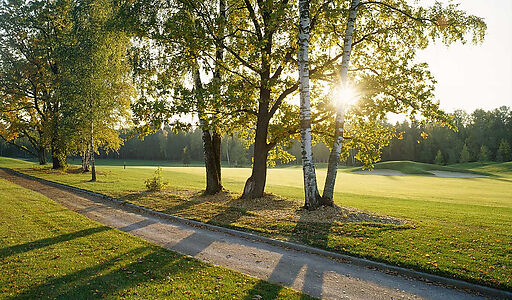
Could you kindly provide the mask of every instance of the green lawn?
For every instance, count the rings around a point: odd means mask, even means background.
[[[212,266],[154,245],[125,233],[102,225],[69,210],[38,193],[22,188],[0,178],[0,299],[38,299],[42,298],[79,299],[105,298],[140,299],[166,298],[179,299],[250,299],[256,295],[260,295],[265,299],[311,299],[294,291],[229,270],[219,267]]]
[[[493,174],[488,178],[444,178],[413,176],[392,176],[362,175],[340,171],[336,187],[335,202],[339,205],[357,208],[408,220],[413,225],[386,225],[374,223],[310,223],[299,220],[282,218],[270,218],[256,209],[245,209],[236,198],[226,202],[208,201],[186,196],[177,190],[189,190],[198,191],[204,187],[204,169],[200,167],[164,167],[163,175],[171,184],[170,192],[159,194],[140,193],[144,188],[144,180],[152,175],[156,167],[130,166],[125,170],[120,166],[99,166],[99,181],[95,183],[88,182],[90,174],[74,174],[50,171],[46,168],[19,165],[23,172],[64,183],[100,192],[162,211],[220,225],[255,231],[268,236],[296,241],[334,251],[359,256],[442,275],[462,279],[512,291],[512,174],[509,163],[497,165],[460,165],[455,167]],[[297,205],[302,203],[302,170],[298,167],[269,169],[267,191],[289,199]],[[240,192],[251,170],[247,168],[223,168],[223,184],[231,191]],[[321,168],[318,172],[319,182],[323,183],[326,170]],[[1,159],[0,166],[16,163],[7,159]],[[276,207],[284,207],[282,201],[276,201]]]
[[[466,173],[472,173],[484,175],[492,175],[489,173],[475,170],[471,170],[463,166],[465,165],[460,165],[460,167],[450,166],[443,166],[439,165],[416,162],[408,161],[389,161],[375,164],[374,169],[387,169],[399,171],[405,174],[407,174],[434,175],[429,171],[446,171]],[[362,170],[362,168],[354,168],[349,171],[358,171]]]

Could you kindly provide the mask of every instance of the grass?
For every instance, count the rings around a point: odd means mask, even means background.
[[[411,225],[397,225],[366,222],[355,223],[333,222],[313,222],[301,218],[299,213],[292,213],[302,202],[302,173],[300,168],[280,168],[270,169],[267,181],[267,191],[279,195],[270,207],[264,209],[244,204],[233,195],[218,200],[197,198],[197,194],[204,186],[204,169],[197,167],[164,167],[163,176],[171,185],[170,191],[158,194],[144,193],[143,181],[152,175],[156,167],[129,167],[125,170],[118,166],[102,166],[98,168],[100,174],[96,183],[88,182],[90,174],[56,172],[33,166],[19,165],[19,169],[29,174],[107,194],[162,211],[224,226],[257,232],[272,237],[296,241],[321,248],[478,283],[512,291],[512,172],[507,171],[511,163],[488,165],[455,166],[459,169],[467,167],[472,171],[488,173],[494,175],[487,178],[445,178],[414,176],[393,176],[363,175],[341,171],[336,185],[335,202],[339,205],[370,211],[374,213],[408,220]],[[223,184],[231,191],[240,192],[251,170],[247,168],[224,168],[223,173]],[[317,171],[319,183],[325,180],[325,170],[321,169]],[[16,163],[0,159],[0,166]],[[276,216],[286,210],[288,215]]]
[[[389,161],[375,164],[374,169],[387,169],[399,171],[405,174],[430,175],[435,175],[428,171],[446,171],[453,172],[470,173],[484,175],[491,175],[485,172],[475,170],[471,170],[466,168],[457,167],[451,166],[444,166],[424,163],[409,161]],[[353,172],[356,171],[361,171],[363,168],[355,168],[349,170]]]
[[[109,299],[148,299],[161,298],[184,299],[250,299],[256,295],[260,295],[265,299],[311,299],[294,291],[229,270],[203,263],[195,259],[183,256],[117,230],[99,224],[69,210],[42,195],[0,179],[0,264],[0,299],[37,299],[41,298],[78,299],[104,298]]]

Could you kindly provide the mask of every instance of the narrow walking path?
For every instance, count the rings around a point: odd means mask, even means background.
[[[60,188],[22,177],[0,170],[0,178],[4,178],[23,187],[39,192],[70,209],[108,226],[113,227],[183,254],[189,255],[206,262],[226,267],[262,279],[290,287],[316,297],[328,299],[481,299],[483,298],[465,292],[398,276],[347,263],[341,262],[321,256],[283,248],[215,231],[194,227],[145,214],[131,211],[101,198]]]

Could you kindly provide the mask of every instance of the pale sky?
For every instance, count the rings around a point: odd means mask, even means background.
[[[440,44],[432,45],[419,53],[418,59],[428,63],[433,74],[437,80],[436,97],[440,100],[442,108],[450,112],[456,109],[463,109],[470,112],[478,108],[489,110],[505,105],[512,106],[512,0],[457,0],[451,2],[460,3],[459,7],[468,13],[484,18],[487,25],[487,32],[484,42],[478,45],[466,44],[454,44],[448,47]],[[433,4],[435,0],[420,0],[422,4],[429,6]],[[442,0],[443,4],[449,2],[446,0]]]

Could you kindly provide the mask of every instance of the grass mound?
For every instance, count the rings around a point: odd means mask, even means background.
[[[475,172],[482,172],[499,175],[503,176],[504,175],[512,175],[512,162],[495,163],[493,162],[472,162],[470,163],[459,164],[453,165],[454,167],[461,168]]]
[[[443,166],[431,164],[409,161],[389,161],[375,164],[374,169],[383,169],[394,170],[399,171],[405,174],[426,175],[435,175],[429,171],[443,171],[465,173],[484,175],[489,175],[486,173],[477,171],[454,167],[448,166]],[[352,172],[362,171],[362,168],[356,168],[349,170]]]

